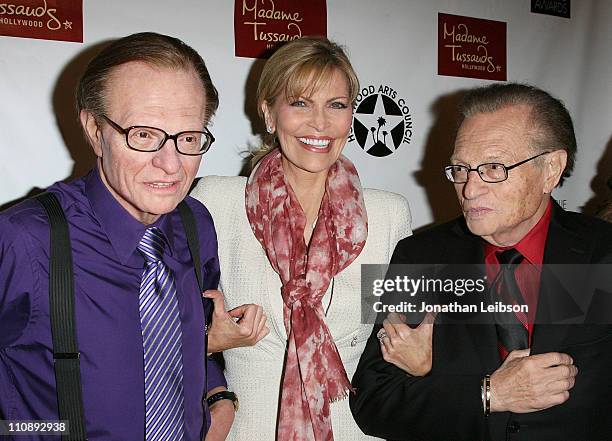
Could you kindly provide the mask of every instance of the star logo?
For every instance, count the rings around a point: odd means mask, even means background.
[[[72,29],[72,22],[71,22],[67,20],[65,21],[64,21],[63,25],[65,30]]]
[[[400,147],[403,142],[410,142],[407,138],[406,121],[407,105],[403,108],[389,96],[383,93],[373,93],[359,100],[354,113],[353,128],[349,141],[356,140],[360,147],[369,154],[376,157],[384,157],[392,154]],[[407,114],[409,120],[411,115]]]

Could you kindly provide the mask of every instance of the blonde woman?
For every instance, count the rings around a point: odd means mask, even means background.
[[[399,195],[375,190],[362,190],[358,175],[352,163],[342,154],[352,122],[352,105],[359,89],[357,76],[341,47],[324,38],[303,38],[284,45],[267,62],[262,73],[257,94],[260,115],[264,118],[269,137],[255,157],[256,165],[250,177],[208,177],[201,180],[192,194],[207,206],[213,216],[218,235],[221,274],[220,289],[224,292],[228,308],[248,302],[262,305],[269,320],[270,334],[254,347],[234,349],[224,352],[228,384],[237,394],[240,404],[229,440],[351,440],[372,439],[362,433],[353,420],[345,397],[350,391],[350,381],[372,326],[360,324],[360,279],[361,263],[387,263],[398,240],[410,234],[410,216],[407,201]]]

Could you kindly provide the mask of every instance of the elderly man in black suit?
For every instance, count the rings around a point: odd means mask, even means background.
[[[576,265],[612,263],[612,225],[585,215],[565,211],[551,199],[551,192],[571,171],[575,160],[576,142],[570,114],[561,102],[538,88],[520,84],[496,84],[469,91],[462,105],[463,120],[458,131],[454,151],[445,173],[455,188],[464,216],[403,240],[397,246],[391,263],[414,264],[486,264],[487,274],[506,262],[513,262],[512,279],[530,312],[518,320],[510,339],[502,323],[445,325],[443,315],[412,329],[394,314],[373,330],[352,382],[358,392],[350,397],[353,416],[366,434],[397,440],[439,441],[521,440],[554,441],[612,440],[612,325],[604,323],[559,324],[554,305],[576,303],[555,290],[544,289],[541,264],[567,264]]]

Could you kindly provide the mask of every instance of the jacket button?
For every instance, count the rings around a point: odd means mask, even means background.
[[[518,433],[520,430],[520,424],[516,422],[513,422],[507,426],[507,428],[508,432],[513,433]]]

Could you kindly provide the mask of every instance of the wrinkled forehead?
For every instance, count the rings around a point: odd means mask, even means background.
[[[195,69],[188,67],[160,66],[139,61],[132,61],[114,67],[108,76],[104,89],[104,101],[106,109],[119,105],[137,105],[149,99],[157,99],[160,103],[166,100],[170,103],[175,102],[180,102],[185,105],[205,107],[206,97],[204,86]]]
[[[533,151],[533,139],[534,131],[533,124],[529,121],[528,114],[524,109],[514,109],[509,107],[493,112],[477,113],[464,119],[457,132],[451,159],[455,160],[475,162],[482,162],[498,160],[508,160],[523,156]]]
[[[137,90],[149,90],[164,87],[168,88],[170,92],[177,90],[181,87],[186,87],[190,88],[195,96],[200,97],[205,97],[204,85],[194,68],[187,66],[170,66],[153,64],[141,61],[132,61],[115,66],[110,72],[105,85],[107,94],[114,89],[122,87]]]

